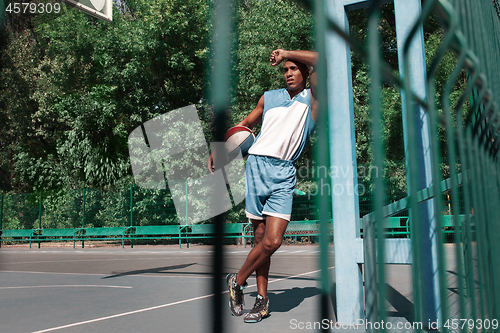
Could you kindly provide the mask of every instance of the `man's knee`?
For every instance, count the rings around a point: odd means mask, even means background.
[[[254,243],[256,244],[260,243],[263,239],[265,234],[266,227],[265,223],[259,222],[261,223],[253,223],[254,237]]]
[[[254,242],[255,244],[259,244],[263,239],[265,234],[265,230],[261,230],[259,227],[254,233]]]
[[[273,253],[281,246],[282,242],[282,237],[276,237],[278,236],[274,237],[265,237],[262,241],[262,245],[265,250],[269,252]]]

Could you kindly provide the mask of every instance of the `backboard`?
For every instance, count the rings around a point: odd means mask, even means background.
[[[113,0],[62,0],[65,4],[76,8],[88,14],[97,18],[108,22],[112,22],[112,10]]]

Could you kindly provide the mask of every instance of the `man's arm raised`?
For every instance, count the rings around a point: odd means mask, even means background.
[[[309,67],[316,65],[318,60],[318,56],[317,52],[310,51],[304,50],[291,50],[275,49],[271,54],[270,61],[272,66],[276,66],[286,59],[299,61]]]
[[[304,50],[291,50],[275,49],[271,54],[270,61],[272,66],[276,66],[282,62],[287,59],[292,60],[298,61],[304,64],[309,67],[317,65],[318,60],[318,53],[316,52]],[[318,104],[315,98],[314,98],[317,85],[317,76],[314,70],[310,76],[311,91],[312,95],[311,104],[311,111],[313,119],[316,123],[317,118]]]

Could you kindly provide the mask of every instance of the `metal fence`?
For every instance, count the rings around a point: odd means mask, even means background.
[[[386,305],[387,293],[385,281],[387,270],[384,261],[375,259],[386,257],[387,242],[382,233],[384,223],[387,217],[408,210],[410,219],[419,223],[411,223],[412,282],[413,286],[415,321],[425,323],[436,320],[441,331],[498,331],[498,326],[490,325],[495,320],[498,325],[499,293],[499,273],[495,257],[499,253],[498,238],[499,166],[498,162],[499,134],[498,92],[500,81],[498,58],[500,47],[500,25],[497,1],[457,1],[430,0],[423,2],[422,11],[405,41],[400,67],[405,74],[401,79],[392,77],[385,69],[377,53],[378,35],[376,29],[379,13],[377,6],[371,8],[370,20],[372,28],[368,47],[360,49],[370,62],[372,82],[372,113],[375,161],[380,165],[385,152],[377,140],[383,130],[380,124],[381,108],[378,98],[380,82],[389,81],[404,89],[408,140],[407,169],[409,193],[407,197],[388,206],[377,199],[374,212],[364,217],[365,230],[371,229],[371,236],[365,233],[365,265],[366,319],[372,322],[380,322],[387,319]],[[410,59],[411,44],[418,35],[418,27],[429,15],[435,15],[442,23],[444,31],[442,44],[427,69],[425,99],[417,94],[410,72],[413,68]],[[423,188],[419,184],[418,137],[421,129],[414,115],[421,107],[428,120],[431,184]],[[443,114],[437,112],[433,83],[436,68],[446,51],[452,51],[456,56],[457,61],[442,98]],[[442,193],[449,195],[454,231],[454,245],[451,251],[443,245],[443,233],[436,225],[441,225],[441,214],[430,213],[444,211]],[[450,105],[448,93],[462,70],[468,71],[468,84],[457,105]],[[440,149],[437,137],[440,130],[446,132],[447,163],[451,172],[449,179],[441,179],[439,171]],[[383,197],[383,184],[380,180],[376,186],[376,197]],[[463,202],[464,221],[459,218],[459,202]],[[379,330],[372,327],[367,331]],[[429,217],[430,223],[423,223]],[[434,251],[427,251],[428,245]]]
[[[364,319],[373,323],[387,321],[386,261],[388,240],[383,233],[387,217],[406,213],[410,218],[411,237],[407,243],[397,243],[411,250],[411,275],[414,309],[414,321],[424,323],[416,328],[419,332],[432,320],[437,320],[440,331],[497,331],[500,307],[500,265],[495,261],[500,249],[500,204],[500,172],[498,160],[500,145],[500,113],[498,107],[498,94],[500,86],[500,35],[499,4],[497,0],[401,0],[394,0],[395,6],[411,17],[411,24],[401,40],[399,78],[385,65],[379,54],[380,5],[389,0],[303,0],[311,8],[316,18],[316,49],[319,53],[317,99],[320,105],[319,124],[331,124],[329,134],[325,125],[318,128],[317,165],[327,165],[327,150],[336,158],[329,136],[335,119],[330,93],[331,87],[342,83],[332,67],[338,49],[332,49],[331,39],[345,44],[344,50],[356,52],[369,64],[371,81],[372,146],[374,155],[374,166],[382,170],[385,151],[382,142],[383,127],[379,88],[384,83],[396,84],[402,92],[405,138],[408,193],[406,197],[388,205],[386,188],[381,177],[374,178],[372,199],[363,200],[372,207],[363,212],[363,237],[364,259],[361,263],[352,258],[335,254],[336,274],[351,274],[342,268],[344,262],[357,269],[363,263],[364,284],[355,275],[356,288],[342,288],[337,278],[337,321]],[[2,227],[31,228],[54,222],[54,227],[153,224],[179,223],[170,211],[173,207],[166,193],[147,193],[131,188],[111,195],[103,190],[81,190],[53,208],[41,205],[39,200],[29,195],[1,196],[0,221]],[[330,308],[332,285],[328,262],[331,251],[327,231],[329,219],[333,218],[335,247],[345,238],[350,242],[359,237],[359,227],[352,239],[337,216],[340,209],[334,209],[348,200],[357,199],[351,221],[359,220],[360,202],[357,194],[350,198],[317,195],[307,201],[295,200],[298,204],[311,205],[293,219],[305,219],[310,214],[322,219],[320,240],[321,298],[318,314],[319,320],[333,317]],[[216,0],[214,6],[217,17],[214,21],[213,70],[211,77],[212,99],[217,119],[224,119],[230,103],[229,82],[231,60],[232,0]],[[442,23],[444,33],[440,49],[422,70],[423,81],[417,84],[416,71],[412,57],[420,53],[413,51],[421,35],[421,25],[432,14]],[[213,332],[224,332],[222,313],[225,303],[222,298],[223,236],[223,215],[214,218],[216,236],[213,257]],[[433,89],[436,69],[444,54],[450,50],[456,55],[456,64],[442,96],[443,114],[438,113]],[[368,6],[369,13],[368,42],[363,44],[349,36],[345,12]],[[467,86],[457,104],[450,106],[449,93],[461,71],[467,71]],[[446,248],[441,227],[442,211],[452,212],[454,244]],[[446,161],[451,176],[443,180],[440,172],[441,152],[443,148],[448,152]],[[438,137],[440,131],[446,135],[446,147],[440,147]],[[222,141],[224,130],[221,126],[215,134],[216,141]],[[346,291],[353,300],[345,303],[340,289]],[[427,146],[422,143],[422,128],[427,132]],[[404,10],[408,4],[417,6],[415,11]],[[372,326],[367,331],[380,331],[385,329]],[[428,182],[422,186],[422,169]],[[423,92],[417,90],[419,84],[424,87]]]
[[[381,120],[380,86],[386,81],[401,88],[405,134],[408,195],[404,198],[388,206],[384,200],[386,191],[381,176],[374,179],[374,210],[364,217],[364,260],[360,262],[340,249],[344,246],[353,249],[360,232],[356,225],[358,205],[356,196],[319,197],[321,228],[326,231],[328,207],[333,206],[337,320],[341,322],[356,322],[361,319],[374,323],[387,322],[386,262],[388,239],[384,238],[383,227],[387,217],[404,212],[409,214],[412,236],[410,242],[397,243],[411,251],[411,279],[413,287],[414,321],[422,323],[416,330],[438,328],[443,331],[498,331],[500,272],[495,258],[499,251],[498,209],[500,180],[498,162],[500,119],[496,94],[499,90],[500,76],[498,57],[500,53],[498,2],[489,0],[427,0],[423,2],[410,0],[394,0],[396,12],[403,24],[398,34],[398,44],[400,77],[396,76],[383,62],[379,53],[380,39],[378,28],[380,20],[380,5],[389,1],[344,0],[340,1],[317,0],[309,2],[316,18],[316,49],[319,53],[317,97],[320,107],[318,124],[330,124],[330,133],[325,126],[319,126],[318,165],[327,165],[326,152],[330,152],[331,163],[340,163],[352,168],[355,163],[350,155],[341,155],[340,143],[350,146],[352,134],[348,123],[341,135],[331,130],[350,117],[349,91],[340,97],[334,89],[350,83],[350,77],[343,83],[341,75],[349,76],[350,70],[337,65],[350,56],[350,50],[358,53],[369,64],[371,80],[371,107],[374,166],[382,170],[385,153],[382,143],[383,124]],[[230,72],[229,58],[231,19],[231,0],[220,0],[216,2],[218,24],[214,25],[217,38],[214,48],[214,81]],[[328,268],[329,249],[327,233],[323,232],[320,249],[321,287],[320,320],[333,317],[329,307],[332,290]],[[422,22],[432,15],[442,23],[444,32],[441,46],[426,68],[422,39]],[[433,88],[437,66],[447,51],[453,51],[457,60],[442,96],[443,113],[438,115]],[[369,7],[368,43],[363,45],[349,36],[346,11]],[[449,195],[455,241],[451,252],[445,250],[441,228],[441,213],[444,209],[443,195]],[[230,99],[225,79],[214,84],[216,112],[223,117]],[[450,91],[459,73],[465,70],[468,76],[467,85],[457,105],[449,105]],[[214,332],[223,332],[220,310],[222,298],[214,297]],[[440,148],[446,149],[450,177],[442,180],[440,170]],[[220,276],[223,254],[221,248],[214,253],[214,277]],[[441,130],[446,136],[445,147],[439,147],[438,134]],[[463,202],[464,221],[459,218],[459,202]],[[215,296],[220,295],[221,285],[214,281]],[[380,325],[373,325],[367,331],[386,330]],[[364,264],[364,287],[359,268],[359,264]],[[339,211],[349,211],[348,224]],[[348,102],[345,110],[337,110],[343,107],[342,98]]]
[[[35,194],[0,194],[0,230],[19,229],[75,228],[146,226],[150,226],[174,224],[192,224],[189,208],[186,213],[187,220],[180,221],[171,194],[166,190],[154,190],[141,188],[135,185],[122,190],[92,189],[67,190],[65,194],[59,194],[52,197],[39,197]],[[318,213],[318,208],[315,198],[316,194],[296,190],[291,219],[295,221],[314,220]],[[226,223],[246,222],[244,203],[240,203],[225,214]],[[369,210],[369,203],[364,210]],[[190,201],[188,196],[185,201]]]

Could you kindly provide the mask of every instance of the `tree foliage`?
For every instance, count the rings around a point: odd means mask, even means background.
[[[3,178],[2,188],[6,190],[27,191],[58,190],[69,188],[110,186],[118,183],[130,174],[126,136],[137,126],[155,116],[177,107],[196,103],[202,98],[206,59],[208,52],[206,41],[207,32],[208,2],[202,0],[180,1],[129,0],[121,3],[121,8],[115,12],[113,23],[105,23],[73,9],[64,9],[61,15],[49,20],[46,16],[28,17],[20,21],[19,16],[7,16],[5,36],[9,42],[3,46],[0,75],[0,108],[5,119],[0,140],[4,146],[0,162]]]
[[[6,15],[0,37],[0,192],[35,192],[38,197],[42,194],[53,203],[72,201],[61,197],[84,187],[122,189],[133,183],[127,142],[128,136],[138,125],[168,111],[196,103],[207,141],[212,139],[210,132],[213,115],[206,96],[210,60],[211,3],[206,0],[123,0],[115,3],[113,23],[105,23],[64,5],[60,15]],[[283,87],[285,83],[280,69],[269,65],[269,55],[273,49],[314,49],[314,20],[309,10],[290,0],[244,0],[235,6],[236,19],[235,44],[232,57],[235,76],[229,126],[241,121],[255,106],[261,95],[267,90]],[[386,149],[386,168],[383,173],[388,185],[399,193],[405,193],[404,152],[400,94],[397,88],[387,85],[383,88],[384,122],[384,141]],[[370,119],[369,68],[359,55],[352,53],[352,73],[357,157],[359,166],[368,166],[372,163]],[[394,11],[391,3],[382,6],[382,20],[380,24],[382,56],[396,73],[398,68]],[[424,25],[427,61],[431,60],[442,39],[442,29],[432,17]],[[455,57],[449,52],[438,67],[435,91],[439,109],[444,85],[455,64]],[[349,12],[350,34],[366,42],[367,13],[364,9]],[[112,217],[112,209],[125,205],[123,201],[102,196],[107,203],[97,225],[123,223]],[[312,150],[318,138],[314,136],[297,164],[299,168],[312,166]],[[165,193],[155,193],[150,201],[171,207]],[[465,74],[457,84],[451,97],[453,105],[465,85]],[[239,221],[245,209],[240,205],[228,214],[228,220]],[[139,220],[149,203],[145,202],[135,210]],[[360,181],[369,185],[372,176],[368,173],[360,175]],[[298,185],[307,192],[311,187],[311,183],[306,181]],[[441,154],[446,158],[446,151],[443,147]]]

